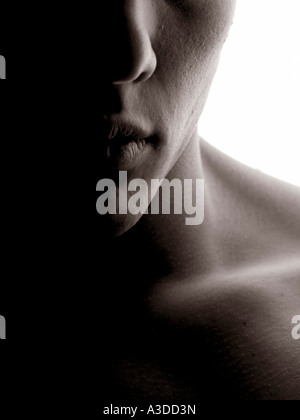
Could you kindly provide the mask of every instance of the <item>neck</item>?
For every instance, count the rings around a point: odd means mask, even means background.
[[[111,268],[122,269],[122,278],[136,279],[139,281],[146,278],[150,281],[171,275],[190,276],[194,274],[205,275],[212,270],[215,265],[212,251],[211,232],[213,225],[213,214],[211,210],[209,192],[205,188],[205,220],[203,224],[196,226],[189,226],[185,224],[186,215],[145,215],[131,231],[112,242],[108,248],[108,257],[111,261]],[[204,175],[198,135],[196,131],[189,144],[167,178],[170,182],[173,179],[193,179],[193,188],[196,188],[196,179],[204,179]]]

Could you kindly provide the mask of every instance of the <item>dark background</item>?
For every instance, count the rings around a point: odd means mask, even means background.
[[[0,143],[1,145],[0,158],[1,194],[2,196],[0,200],[1,204],[1,217],[2,221],[0,230],[1,232],[1,260],[2,262],[0,266],[0,314],[8,318],[9,316],[9,307],[7,299],[8,285],[7,274],[4,270],[4,265],[6,250],[7,241],[6,241],[4,229],[5,224],[5,214],[6,204],[2,194],[4,189],[3,185],[5,181],[5,168],[2,166],[5,159],[4,155],[5,145],[7,141],[5,133],[7,128],[7,112],[8,90],[7,81],[1,81],[0,82]],[[4,56],[9,61],[9,53],[7,28],[8,28],[5,11],[2,11],[2,6],[1,4],[0,23],[0,55]]]
[[[7,5],[2,3],[0,13],[0,54],[6,58],[6,80],[0,80],[0,210],[1,219],[0,226],[1,261],[0,268],[0,314],[6,318],[7,328],[7,340],[14,340],[20,338],[23,328],[26,297],[25,293],[27,277],[24,269],[25,249],[22,239],[24,237],[21,227],[24,222],[25,218],[21,210],[24,206],[24,199],[22,191],[26,182],[24,174],[25,163],[24,146],[27,141],[23,133],[23,121],[29,113],[25,108],[20,106],[25,89],[27,75],[23,70],[26,66],[26,48],[24,48],[26,36],[25,29],[20,20],[27,21],[22,9],[15,5],[14,12]],[[8,351],[8,343],[2,343],[0,351]]]

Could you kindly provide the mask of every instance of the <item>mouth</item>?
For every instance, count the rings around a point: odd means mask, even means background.
[[[129,169],[145,152],[152,142],[152,145],[156,137],[150,135],[145,131],[131,124],[117,123],[112,124],[107,122],[101,126],[101,139],[104,161],[109,167],[121,170]]]

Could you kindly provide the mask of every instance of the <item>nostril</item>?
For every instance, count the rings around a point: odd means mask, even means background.
[[[144,72],[133,82],[138,83],[144,81],[147,79],[147,74],[148,73]]]
[[[114,79],[113,84],[136,83],[144,82],[150,78],[154,72],[156,68],[156,58],[153,52],[148,60],[144,57],[141,59],[134,59],[131,66],[124,66],[122,70],[119,66],[118,69],[118,73],[119,77]]]

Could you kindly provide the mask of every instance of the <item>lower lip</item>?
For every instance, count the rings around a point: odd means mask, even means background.
[[[106,159],[108,164],[112,167],[121,170],[125,170],[130,168],[136,161],[142,157],[146,150],[149,145],[148,139],[142,139],[140,140],[135,140],[129,141],[125,144],[121,144],[116,140],[112,140],[110,144],[107,149],[107,155]]]

